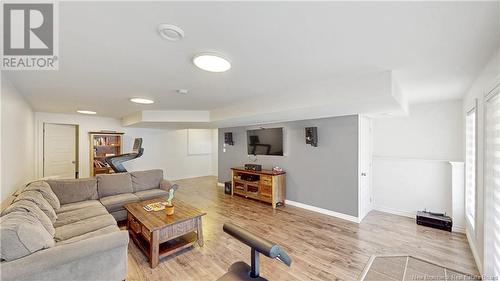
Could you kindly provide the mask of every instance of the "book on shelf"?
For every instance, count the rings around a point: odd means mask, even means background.
[[[121,144],[113,142],[113,139],[109,137],[97,137],[93,139],[94,146],[118,146]]]
[[[101,168],[108,168],[109,166],[109,164],[101,161],[99,160],[94,160],[94,167]]]
[[[100,146],[107,145],[109,141],[108,138],[104,137],[98,137],[94,138],[94,146]]]

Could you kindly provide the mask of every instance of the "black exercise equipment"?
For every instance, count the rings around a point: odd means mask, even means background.
[[[241,261],[233,263],[230,267],[227,273],[217,280],[220,281],[233,281],[250,280],[267,281],[267,279],[259,276],[259,252],[266,256],[273,259],[278,259],[288,266],[290,266],[292,262],[291,258],[288,255],[280,246],[255,235],[250,232],[231,223],[226,223],[222,226],[224,231],[250,247],[251,249],[251,266]]]
[[[128,172],[122,164],[127,161],[141,157],[143,154],[144,150],[142,147],[142,138],[136,138],[134,142],[132,153],[128,153],[114,156],[110,156],[105,158],[105,162],[109,164],[109,166],[113,169],[115,173],[119,173]]]

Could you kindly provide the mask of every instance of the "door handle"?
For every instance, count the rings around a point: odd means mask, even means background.
[[[73,161],[70,163],[74,164],[77,162]]]

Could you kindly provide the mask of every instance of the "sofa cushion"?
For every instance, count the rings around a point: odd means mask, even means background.
[[[56,241],[56,246],[72,243],[76,242],[90,238],[95,237],[106,234],[118,231],[120,231],[119,227],[116,225],[111,225],[104,227],[78,236],[68,239],[57,242]]]
[[[51,236],[54,236],[55,230],[53,224],[49,218],[34,202],[26,200],[21,200],[13,203],[4,210],[1,214],[3,216],[13,212],[28,212],[34,215],[41,223]]]
[[[0,259],[7,261],[14,260],[31,254],[37,251],[54,246],[55,243],[53,238],[42,225],[40,221],[30,212],[12,212],[0,218]]]
[[[84,201],[72,203],[61,205],[61,208],[57,210],[56,209],[56,214],[58,214],[66,212],[75,210],[80,209],[91,207],[98,207],[102,206],[102,205],[99,200],[86,200],[88,201]]]
[[[132,185],[131,175],[128,173],[118,173],[114,174],[101,174],[96,176],[98,184],[98,190],[100,198],[108,196],[111,196],[125,193],[129,193],[133,192]]]
[[[53,224],[56,220],[57,216],[54,210],[50,204],[45,200],[40,192],[31,190],[27,190],[19,194],[14,200],[14,202],[25,200],[30,201],[34,203],[48,216]]]
[[[88,178],[84,179],[76,179],[54,180],[48,180],[46,181],[50,186],[58,198],[61,204],[65,204],[83,201],[90,200],[94,200],[98,199],[97,186],[97,182],[95,179]]]
[[[78,209],[73,210],[58,214],[57,220],[54,224],[54,227],[58,227],[64,225],[73,223],[77,221],[97,216],[108,214],[108,212],[104,206],[100,205],[96,206]]]
[[[127,210],[123,209],[122,210],[111,212],[110,213],[115,219],[117,222],[122,221],[123,221],[127,220],[127,216],[128,214]]]
[[[26,185],[28,186],[24,189],[26,190],[30,190],[39,191],[47,202],[52,206],[54,210],[56,210],[60,208],[60,201],[47,182],[43,181],[36,181]]]
[[[106,214],[77,221],[73,223],[67,224],[56,228],[55,236],[54,237],[56,242],[62,241],[91,232],[95,231],[102,228],[112,225],[116,225],[115,219],[110,214]]]
[[[149,189],[151,190],[146,190],[133,193],[142,200],[145,200],[150,199],[155,197],[166,196],[164,197],[168,196],[169,193],[167,191],[160,189]]]
[[[131,172],[130,174],[132,178],[132,183],[134,193],[135,192],[152,189],[160,187],[160,183],[163,179],[163,171],[160,169],[153,170],[141,171]]]
[[[136,202],[140,201],[139,197],[138,197],[131,193],[124,193],[126,194],[121,194],[117,195],[104,197],[100,199],[101,202],[106,208],[109,212],[113,212],[115,211],[122,210],[124,205],[128,203]]]

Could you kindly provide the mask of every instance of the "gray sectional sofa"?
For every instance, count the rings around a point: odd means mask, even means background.
[[[117,221],[125,220],[127,215],[123,208],[124,204],[166,195],[173,185],[163,179],[162,169],[127,173],[99,175],[95,178],[68,180],[50,180],[33,182],[17,192],[14,201],[2,213],[0,219],[0,269],[2,281],[15,280],[125,280],[127,271],[127,251],[129,238],[127,232],[118,228]]]

